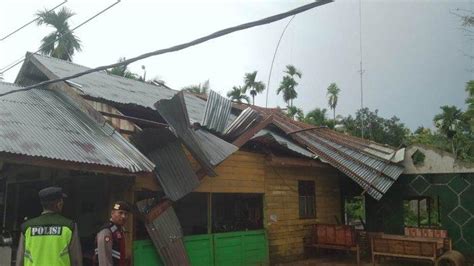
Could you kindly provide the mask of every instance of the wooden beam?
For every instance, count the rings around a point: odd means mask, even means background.
[[[271,154],[267,156],[267,164],[273,166],[277,166],[298,167],[302,167],[323,168],[329,168],[329,166],[328,165],[321,162],[319,162],[313,159],[309,159],[290,157],[284,157],[276,156],[272,154]]]
[[[81,163],[75,162],[64,161],[55,159],[50,159],[42,157],[36,157],[25,155],[14,154],[4,153],[0,153],[0,161],[4,161],[8,163],[19,164],[51,168],[72,170],[88,172],[111,174],[123,176],[136,176],[144,173],[132,173],[125,169],[113,167],[94,164]]]
[[[101,114],[108,117],[116,118],[125,120],[130,121],[136,123],[140,123],[155,127],[160,127],[158,128],[167,127],[165,128],[169,127],[168,124],[162,123],[157,122],[145,119],[134,117],[123,115],[116,114],[100,111]]]
[[[147,173],[137,176],[135,179],[134,190],[136,191],[145,190],[158,191],[162,190],[157,179],[153,173]]]
[[[241,147],[248,141],[257,133],[273,122],[273,115],[271,115],[267,117],[267,118],[260,122],[254,127],[248,130],[238,137],[232,144],[240,148]]]
[[[165,211],[170,207],[172,206],[172,202],[169,200],[162,200],[150,210],[148,214],[146,214],[146,218],[147,222],[151,223],[157,218]]]

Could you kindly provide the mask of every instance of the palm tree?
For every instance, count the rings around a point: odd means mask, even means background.
[[[287,116],[293,119],[295,119],[295,116],[298,121],[302,121],[304,118],[304,114],[302,110],[303,109],[298,108],[294,106],[292,106],[287,108]]]
[[[451,142],[452,150],[453,154],[456,154],[456,150],[454,146],[454,138],[458,124],[460,123],[462,114],[461,110],[454,106],[449,106],[445,105],[440,107],[442,109],[442,113],[435,116],[433,120],[436,126],[442,134],[446,135],[446,136]]]
[[[246,93],[248,89],[249,91],[250,89],[250,94],[252,97],[252,104],[255,105],[255,103],[254,99],[256,95],[264,91],[265,89],[265,84],[261,81],[256,81],[257,70],[253,72],[245,74],[244,79],[243,93]]]
[[[76,14],[64,7],[57,13],[54,11],[41,11],[36,14],[40,18],[37,22],[38,26],[45,24],[56,29],[42,39],[39,52],[46,55],[64,60],[71,61],[73,56],[76,51],[81,51],[81,46],[79,38],[71,33],[68,22],[67,20]]]
[[[298,84],[296,81],[294,76],[301,78],[303,74],[292,65],[287,65],[285,71],[284,72],[284,73],[288,74],[284,76],[277,91],[277,94],[280,94],[280,92],[283,92],[283,98],[285,102],[289,107],[293,106],[293,100],[297,98],[298,93],[297,95],[296,89],[295,89]]]
[[[293,77],[293,76],[297,75],[299,79],[300,78],[302,77],[302,73],[292,65],[287,65],[286,67],[287,69],[283,72]]]
[[[138,80],[140,79],[138,75],[129,71],[128,66],[129,65],[122,65],[114,67],[107,71],[107,73],[115,75],[120,76],[131,79]],[[122,62],[126,60],[126,58],[124,57],[120,57],[118,61],[118,62]]]
[[[340,88],[335,84],[337,83],[331,83],[327,89],[328,103],[329,107],[333,110],[333,119],[335,120],[336,118],[335,111],[338,101],[338,95],[340,91]]]
[[[242,103],[242,100],[245,100],[248,104],[250,101],[250,100],[248,96],[244,94],[243,89],[243,88],[239,86],[239,87],[234,86],[231,91],[228,92],[227,95],[231,100],[235,102]]]
[[[209,80],[207,80],[203,83],[201,83],[197,85],[193,85],[187,86],[181,89],[195,94],[203,95],[207,95],[210,87],[209,82]]]

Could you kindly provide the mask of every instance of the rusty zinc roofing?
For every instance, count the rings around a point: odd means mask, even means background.
[[[183,239],[183,232],[178,218],[173,208],[170,204],[165,202],[156,204],[155,199],[146,199],[136,203],[137,207],[141,214],[148,218],[145,226],[154,245],[165,265],[178,266],[186,266],[191,264],[187,255]],[[159,213],[150,220],[150,212],[153,212],[153,208],[155,210],[159,209]]]
[[[77,108],[74,102],[68,97],[58,92],[40,89],[11,94],[0,98],[0,153],[14,154],[93,165],[98,165],[122,169],[132,173],[139,172],[151,172],[154,168],[154,164],[143,155],[108,124],[99,124]],[[0,93],[20,88],[13,84],[0,82]]]
[[[121,104],[131,104],[143,107],[154,109],[154,104],[159,100],[172,98],[178,91],[169,88],[165,86],[159,86],[106,73],[107,72],[95,72],[71,80],[70,84],[81,94],[91,97]],[[27,83],[30,76],[47,75],[49,79],[65,77],[74,74],[88,70],[90,68],[70,62],[38,54],[27,53],[25,61],[15,83],[20,84]],[[205,108],[205,101],[191,94],[186,93],[185,96],[186,103],[191,123],[198,122],[202,120]]]
[[[398,149],[355,137],[349,136],[335,131],[325,127],[315,127],[289,118],[278,109],[269,109],[257,107],[252,107],[264,116],[273,116],[272,123],[288,134],[299,143],[319,157],[341,171],[361,186],[370,195],[379,201],[382,197],[403,172],[404,168],[397,163],[402,162],[404,155],[404,149]],[[310,130],[303,131],[305,128]]]

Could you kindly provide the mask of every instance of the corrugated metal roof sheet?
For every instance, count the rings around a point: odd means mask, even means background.
[[[183,150],[180,142],[173,136],[174,140],[168,136],[164,137],[157,135],[155,136],[158,140],[162,139],[166,141],[160,147],[151,152],[148,156],[156,165],[157,177],[161,186],[166,194],[171,200],[176,201],[192,191],[199,186],[200,183],[186,155]],[[169,130],[164,128],[159,131],[163,131],[162,134],[172,134]]]
[[[227,124],[230,118],[232,102],[226,98],[223,97],[217,93],[211,90],[207,99],[205,110],[201,125],[206,128],[212,131],[222,133],[226,127]]]
[[[296,141],[306,146],[319,157],[344,173],[366,190],[373,198],[379,200],[403,172],[403,167],[394,163],[400,159],[392,160],[400,154],[400,150],[384,145],[350,136],[345,135],[323,127],[318,128],[301,122],[295,121],[287,117],[279,109],[268,109],[257,107],[252,107],[266,116],[273,115],[273,124],[278,127],[286,133],[291,135]],[[293,133],[303,129],[312,129],[304,132]]]
[[[146,222],[145,225],[149,235],[165,265],[174,265],[178,266],[183,265],[190,265],[189,259],[187,255],[183,240],[183,235],[181,226],[173,207],[167,207],[161,214],[150,223]],[[155,203],[153,199],[148,199],[137,202],[137,206],[140,212],[146,215],[150,206]]]
[[[211,157],[203,147],[202,143],[199,142],[194,130],[190,128],[190,122],[187,113],[186,106],[184,100],[183,93],[179,93],[169,100],[161,100],[154,105],[160,114],[170,126],[178,137],[183,143],[193,156],[206,171],[209,176],[216,176],[211,163]]]
[[[210,161],[211,165],[216,166],[232,154],[238,150],[238,147],[225,141],[205,130],[200,129],[195,131],[198,142],[201,143],[203,148],[210,157]]]
[[[270,138],[273,140],[278,143],[282,146],[286,148],[302,155],[310,158],[314,158],[318,157],[314,154],[296,144],[295,142],[286,137],[282,136],[279,134],[267,129],[263,129],[256,134],[251,138],[254,139]]]
[[[108,166],[127,170],[131,172],[151,172],[154,168],[154,164],[143,155],[108,124],[100,125],[76,107],[74,102],[68,97],[58,92],[37,89],[8,95],[0,98],[0,152],[48,158],[79,163]],[[0,91],[4,92],[19,88],[14,84],[0,83]]]
[[[230,123],[224,131],[223,134],[227,138],[233,139],[240,135],[244,132],[256,125],[256,123],[257,123],[262,120],[262,118],[260,114],[256,111],[249,107],[240,113],[240,114],[237,118]]]
[[[108,74],[105,72],[96,72],[70,80],[76,84],[76,88],[83,94],[96,98],[102,99],[113,102],[125,104],[133,104],[154,109],[154,104],[159,100],[172,98],[178,91],[173,90],[162,86],[158,86],[143,82],[125,78],[119,76]],[[90,69],[86,67],[70,62],[42,55],[27,53],[27,59],[24,64],[38,63],[58,78],[64,77]],[[191,94],[186,93],[185,96],[186,103],[191,123],[200,123],[204,114],[205,106],[205,101]],[[21,84],[23,78],[27,78],[25,73],[20,72],[15,83]]]

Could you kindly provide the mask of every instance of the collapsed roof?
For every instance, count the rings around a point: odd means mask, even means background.
[[[208,97],[208,101],[187,93],[182,94],[179,105],[167,104],[177,92],[164,86],[157,86],[108,74],[104,72],[97,72],[74,79],[69,82],[80,94],[113,103],[131,104],[155,110],[170,124],[174,134],[181,140],[208,173],[213,175],[212,169],[217,164],[211,164],[211,152],[204,150],[210,145],[201,145],[197,140],[210,142],[217,148],[226,146],[228,140],[238,147],[251,140],[273,139],[274,143],[278,143],[287,149],[307,157],[309,153],[338,169],[360,185],[370,195],[379,201],[404,170],[399,163],[403,160],[404,150],[395,148],[343,134],[324,127],[316,127],[290,119],[278,109],[270,109],[253,106],[242,111],[231,107],[230,102],[212,91]],[[29,77],[42,75],[49,79],[63,77],[89,69],[88,68],[69,62],[41,55],[28,53],[27,58],[17,78],[18,83],[29,83]],[[233,148],[225,149],[220,161],[232,153]],[[189,126],[199,124],[205,129],[195,130]],[[277,127],[280,132],[276,132],[269,128],[270,125]],[[207,138],[197,138],[205,133]],[[236,112],[240,114],[236,119]],[[178,109],[170,112],[174,108]]]
[[[6,95],[0,98],[0,152],[4,154],[28,156],[91,165],[102,166],[125,170],[131,173],[146,172],[152,172],[155,165],[126,140],[112,127],[106,123],[100,124],[95,121],[80,109],[75,102],[63,93],[50,90],[38,89]],[[13,84],[0,82],[0,92],[6,92],[21,88]]]

